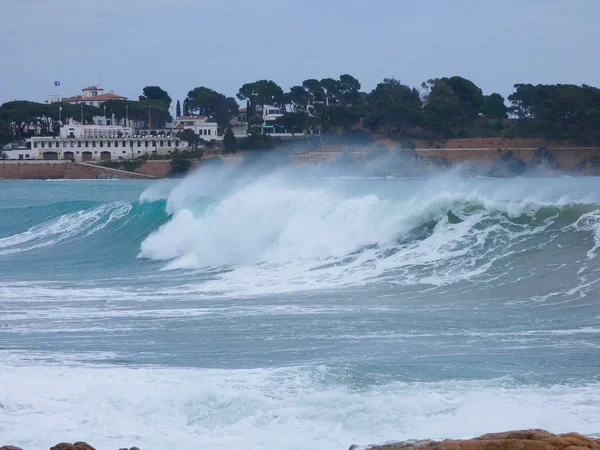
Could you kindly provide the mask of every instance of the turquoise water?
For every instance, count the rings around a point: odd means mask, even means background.
[[[0,442],[41,449],[63,440],[86,440],[100,449],[138,445],[145,450],[173,445],[179,448],[220,448],[345,449],[354,443],[365,444],[412,438],[464,437],[506,429],[539,427],[557,431],[600,432],[600,184],[597,178],[465,179],[451,176],[397,180],[313,178],[287,171],[253,176],[211,168],[180,181],[1,181],[0,190]]]

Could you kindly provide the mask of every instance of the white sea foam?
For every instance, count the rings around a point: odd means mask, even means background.
[[[415,192],[383,196],[374,193],[350,194],[322,181],[299,182],[296,178],[274,174],[257,178],[233,181],[225,188],[222,174],[213,182],[210,176],[200,174],[188,178],[172,190],[167,202],[167,211],[173,215],[172,220],[142,242],[140,256],[165,262],[165,269],[206,269],[225,267],[234,269],[196,286],[197,294],[218,291],[252,295],[257,294],[328,288],[345,285],[360,285],[384,278],[394,283],[439,285],[473,279],[486,273],[498,261],[510,255],[513,247],[542,233],[559,215],[554,215],[535,225],[521,225],[513,220],[528,216],[532,221],[542,208],[573,204],[573,198],[532,191],[525,196],[513,189],[454,186],[445,179],[427,183]],[[410,235],[417,227],[426,226],[430,220],[436,223],[430,235],[411,240]],[[214,204],[197,212],[193,205],[209,196],[214,197]],[[536,245],[544,245],[554,240],[549,236]],[[445,215],[450,212],[460,218],[456,222]]]
[[[596,384],[575,386],[559,385],[545,387],[519,386],[505,380],[464,382],[454,381],[434,383],[391,383],[363,388],[347,385],[344,376],[334,375],[324,368],[299,368],[260,370],[229,370],[128,368],[37,365],[23,363],[0,367],[0,435],[2,441],[28,448],[45,448],[64,440],[86,440],[101,450],[135,445],[148,450],[163,448],[259,449],[272,448],[287,450],[347,449],[352,443],[369,444],[408,439],[460,438],[509,429],[543,428],[556,432],[573,431],[590,434],[600,429],[600,386]]]

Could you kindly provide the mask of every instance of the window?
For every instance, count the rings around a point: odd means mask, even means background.
[[[122,154],[126,154],[126,151],[122,151]]]
[[[167,146],[170,147],[171,147],[171,140],[168,140],[167,142]]]
[[[101,142],[100,140],[99,145],[101,148],[104,146],[104,142],[102,141]]]
[[[77,141],[77,147],[80,148],[81,148],[82,141],[81,143],[81,141]]]
[[[89,142],[86,140],[84,144],[85,148],[88,148],[89,146]]]
[[[70,141],[70,148],[74,148],[75,147],[75,143],[74,141]]]
[[[98,92],[96,91],[92,91],[92,96],[97,96]]]
[[[31,155],[27,154],[25,156],[26,160],[28,158],[30,158],[30,156]]]
[[[209,129],[208,131],[208,135],[211,135],[211,131],[213,131]]]
[[[130,147],[133,147],[134,143],[134,142],[135,141],[131,140],[129,141]]]
[[[184,125],[190,126],[194,126],[194,121],[188,121],[184,123],[186,124]]]
[[[33,144],[34,149],[35,148],[38,148],[38,143],[36,140]]]
[[[41,144],[41,148],[45,148],[45,142],[42,141]]]
[[[178,147],[179,145],[179,141],[177,140],[175,140],[175,147]]]
[[[142,153],[140,152],[142,151],[137,151],[138,154]]]
[[[154,139],[152,142],[152,147],[156,147],[156,142]]]
[[[107,141],[107,147],[111,147],[111,141]]]
[[[146,140],[145,143],[145,147],[148,147],[149,143],[150,142]]]
[[[162,140],[160,140],[159,145],[161,147],[165,146],[164,145],[164,141]]]
[[[141,142],[139,139],[137,142],[137,146],[138,148],[141,147]]]
[[[122,141],[122,147],[126,147],[126,141]]]
[[[96,141],[92,141],[92,147],[95,148],[96,146]]]

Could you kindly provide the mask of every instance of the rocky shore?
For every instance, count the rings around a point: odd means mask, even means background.
[[[472,450],[600,450],[600,439],[588,437],[575,433],[557,435],[543,430],[535,429],[488,434],[476,438],[465,440],[453,440],[433,441],[429,440],[419,441],[408,441],[380,446],[362,447],[353,444],[348,450]],[[97,450],[89,444],[84,442],[76,442],[74,443],[60,443],[50,448],[50,450]],[[19,447],[8,445],[4,445],[0,450],[24,450]],[[141,450],[136,447],[118,449],[121,450]]]
[[[473,439],[465,440],[421,441],[409,441],[379,446],[369,447],[370,450],[586,450],[600,450],[600,439],[586,437],[576,433],[571,433],[558,435],[542,430],[530,430],[512,431],[500,433],[488,434]],[[351,446],[350,450],[359,450],[358,446]]]

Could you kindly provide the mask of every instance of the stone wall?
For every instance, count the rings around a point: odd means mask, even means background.
[[[96,166],[71,162],[55,161],[2,161],[0,164],[0,179],[86,179],[109,178],[141,179],[142,177],[135,173],[130,173],[122,171],[114,171],[100,166]]]

